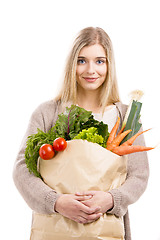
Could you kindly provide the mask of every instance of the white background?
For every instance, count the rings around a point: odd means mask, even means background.
[[[0,200],[1,236],[5,239],[28,240],[30,235],[31,215],[31,211],[22,198],[15,187],[12,180],[12,174],[13,166],[21,141],[26,129],[31,114],[36,107],[41,103],[52,98],[57,94],[57,90],[62,78],[65,61],[72,42],[76,35],[82,28],[90,26],[97,26],[101,27],[108,33],[112,40],[114,49],[119,87],[121,98],[124,103],[128,103],[128,93],[135,89],[139,89],[143,90],[145,94],[142,100],[143,104],[142,111],[142,118],[144,129],[153,128],[153,130],[145,134],[146,140],[148,146],[153,146],[160,142],[159,111],[160,90],[159,86],[160,76],[160,37],[159,32],[160,26],[159,1],[152,0],[148,1],[138,0],[102,0],[98,1],[92,0],[83,0],[79,1],[71,0],[63,1],[45,0],[47,1],[37,0],[16,0],[12,1],[6,0],[1,0],[0,5],[0,88],[0,113],[1,129],[0,133],[1,155],[1,167],[0,182],[1,196]],[[148,153],[150,166],[150,177],[148,187],[146,191],[140,199],[136,203],[129,207],[133,240],[160,240],[160,234],[159,221],[160,209],[159,205],[160,199],[159,187],[160,181],[160,146]]]

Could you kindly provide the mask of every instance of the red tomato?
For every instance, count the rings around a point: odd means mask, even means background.
[[[48,160],[54,157],[55,153],[55,152],[52,145],[48,144],[44,144],[40,147],[39,152],[39,154],[42,159],[47,160]]]
[[[66,146],[67,148],[67,143],[65,139],[61,137],[60,137],[56,139],[55,139],[53,143],[53,146],[54,150],[58,151],[62,151],[65,150]]]

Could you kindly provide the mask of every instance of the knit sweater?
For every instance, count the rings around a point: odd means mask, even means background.
[[[60,194],[56,192],[44,183],[41,179],[36,177],[28,171],[26,165],[24,156],[26,145],[27,137],[32,134],[36,133],[38,128],[45,132],[46,132],[52,127],[53,127],[57,119],[58,115],[62,110],[60,103],[54,100],[49,101],[41,104],[33,113],[30,119],[29,125],[20,147],[20,149],[15,162],[13,172],[13,179],[16,186],[22,196],[31,209],[39,213],[48,214],[54,214],[54,205],[56,201]],[[125,240],[131,240],[130,226],[128,212],[128,206],[138,200],[145,190],[147,186],[149,174],[149,168],[147,156],[147,152],[143,152],[139,153],[128,154],[127,177],[125,183],[121,186],[119,188],[110,190],[111,195],[112,194],[114,202],[114,206],[109,213],[114,214],[119,217],[124,216],[125,236]],[[121,121],[120,128],[127,108],[128,107],[120,102],[118,102],[114,105],[116,105]],[[145,145],[144,139],[143,135],[140,135],[135,142],[136,145]]]

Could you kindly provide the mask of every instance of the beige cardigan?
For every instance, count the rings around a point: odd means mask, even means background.
[[[13,179],[16,186],[22,196],[31,209],[37,212],[47,214],[54,214],[54,205],[56,201],[59,196],[59,194],[45,184],[41,179],[36,177],[32,174],[30,174],[26,166],[24,158],[24,154],[26,145],[26,141],[28,136],[37,132],[37,128],[39,128],[43,131],[48,131],[55,124],[56,120],[61,108],[60,103],[53,100],[51,100],[40,105],[33,113],[30,120],[29,125],[23,140],[16,160],[14,166],[13,175]],[[131,240],[130,226],[128,212],[128,206],[138,200],[145,190],[147,185],[149,174],[149,169],[147,155],[146,151],[140,153],[136,153],[128,155],[127,177],[126,181],[122,186],[117,189],[114,189],[110,191],[113,196],[114,202],[114,206],[110,213],[119,216],[124,216],[125,232],[125,240]],[[119,112],[121,119],[121,124],[126,110],[126,105],[124,105],[120,102],[118,102],[115,104]],[[135,144],[141,145],[145,145],[144,139],[142,135],[137,139]]]

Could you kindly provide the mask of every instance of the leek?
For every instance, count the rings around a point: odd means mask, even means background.
[[[136,90],[132,91],[129,95],[131,96],[130,103],[129,105],[126,113],[122,124],[122,128],[126,125],[128,117],[130,113],[133,100],[138,101],[140,100],[143,95],[143,92],[140,90]]]
[[[138,101],[142,96],[143,94],[143,92],[139,90],[136,90],[131,93],[131,100],[126,113],[124,120],[122,124],[122,128],[123,127],[125,126],[124,131],[130,129],[132,129],[132,131],[125,137],[121,143],[121,144],[126,141],[134,135],[140,130],[142,124],[139,121],[140,117],[140,113],[142,105],[142,103]]]

